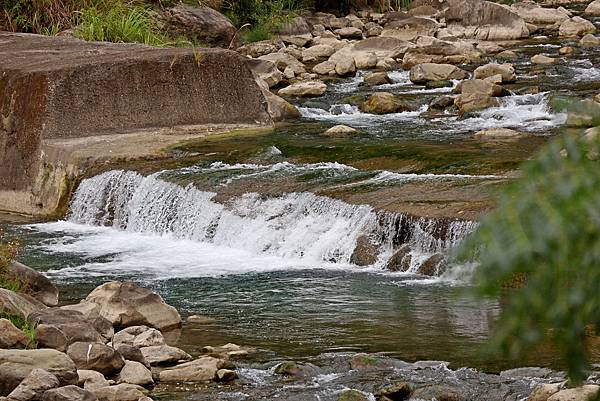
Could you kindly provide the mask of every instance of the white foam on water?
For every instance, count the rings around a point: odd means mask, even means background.
[[[337,123],[341,123],[352,124],[356,126],[366,126],[378,123],[393,121],[406,121],[418,119],[420,115],[429,108],[425,105],[415,111],[410,111],[380,115],[365,113],[361,112],[357,106],[345,105],[333,105],[328,111],[323,109],[300,107],[298,109],[303,117],[323,121],[333,121]]]
[[[590,64],[589,66],[581,67],[570,67],[574,74],[573,80],[577,82],[588,81],[600,81],[600,68],[595,67]]]
[[[332,92],[341,93],[349,93],[357,91],[359,87],[364,81],[363,77],[366,73],[364,71],[360,71],[353,77],[349,79],[342,82],[335,83],[329,86],[329,90]]]
[[[352,185],[375,184],[389,182],[402,182],[421,181],[444,180],[479,180],[502,179],[507,177],[496,175],[479,175],[457,174],[425,174],[403,173],[398,173],[387,171],[382,171],[372,178],[356,183],[348,184]]]

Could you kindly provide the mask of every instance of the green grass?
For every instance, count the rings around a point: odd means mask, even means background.
[[[5,319],[9,320],[12,324],[23,332],[27,338],[28,342],[27,344],[27,348],[37,348],[37,343],[35,337],[37,327],[37,323],[32,325],[25,320],[19,316],[0,312],[0,319]]]

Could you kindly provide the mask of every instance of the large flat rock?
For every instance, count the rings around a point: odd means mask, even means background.
[[[57,150],[56,144],[82,138],[146,133],[146,141],[151,148],[154,136],[179,127],[186,130],[209,125],[270,125],[272,121],[268,114],[265,100],[243,58],[234,52],[220,49],[160,49],[142,45],[88,42],[66,37],[56,37],[0,32],[0,197],[0,210],[31,214],[50,214],[57,208],[64,191],[70,186],[68,181],[80,173],[80,166],[72,163]],[[111,156],[111,151],[96,147],[94,157]],[[52,149],[45,149],[46,143],[52,143]]]

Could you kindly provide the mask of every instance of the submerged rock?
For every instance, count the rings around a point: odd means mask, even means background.
[[[507,140],[505,139],[511,140],[520,138],[524,136],[524,134],[514,130],[505,128],[492,128],[488,129],[482,130],[474,134],[475,138],[483,139],[500,140]]]
[[[530,60],[532,64],[536,64],[545,65],[554,64],[556,61],[556,59],[544,55],[538,54],[533,56]]]
[[[364,235],[358,237],[356,243],[355,248],[350,258],[350,262],[358,266],[368,266],[374,264],[377,260],[379,250],[377,245],[368,237]]]
[[[344,125],[337,125],[335,126],[330,128],[323,133],[323,135],[334,137],[343,137],[350,136],[358,132],[357,131],[357,130],[351,127]]]

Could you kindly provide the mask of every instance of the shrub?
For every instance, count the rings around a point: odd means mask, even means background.
[[[0,228],[0,288],[4,288],[14,292],[18,292],[22,290],[22,283],[17,279],[11,276],[7,269],[10,264],[17,258],[18,242],[4,240],[4,233]]]
[[[600,331],[600,218],[600,161],[600,139],[591,137],[584,139],[566,135],[547,145],[536,158],[523,166],[521,178],[512,183],[499,200],[498,208],[483,220],[475,234],[466,241],[458,255],[460,261],[477,259],[480,264],[474,278],[478,294],[500,296],[509,291],[492,343],[494,348],[513,358],[522,357],[533,351],[535,347],[549,340],[555,345],[574,385],[582,382],[590,369],[589,335]],[[519,284],[512,289],[506,290],[506,283],[515,283],[515,278]]]

